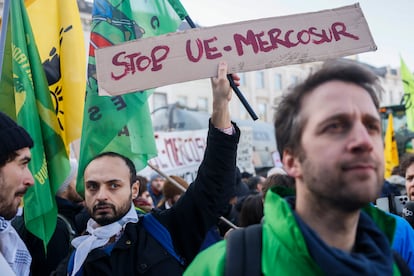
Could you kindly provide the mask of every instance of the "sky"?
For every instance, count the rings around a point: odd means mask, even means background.
[[[293,14],[318,11],[328,9],[336,8],[357,3],[359,3],[364,14],[374,40],[378,48],[378,51],[359,54],[359,60],[377,67],[388,66],[395,68],[399,68],[400,64],[400,57],[402,57],[409,68],[414,72],[414,0],[362,0],[358,1],[340,0],[229,0],[181,0],[189,15],[195,23],[205,27],[269,17],[283,16]]]

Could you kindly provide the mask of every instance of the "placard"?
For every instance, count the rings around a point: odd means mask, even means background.
[[[229,73],[251,71],[291,64],[311,62],[346,56],[377,49],[362,11],[358,3],[336,9],[234,23],[212,27],[195,29],[132,41],[96,50],[97,77],[100,95],[118,95],[162,86],[175,83],[211,77],[217,75],[217,67],[220,60],[226,60],[229,65]]]

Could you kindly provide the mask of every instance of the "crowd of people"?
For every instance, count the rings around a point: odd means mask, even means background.
[[[155,173],[148,178],[138,174],[132,161],[127,157],[115,152],[103,152],[92,159],[83,172],[85,190],[84,199],[75,192],[77,161],[71,159],[71,172],[56,196],[59,212],[56,230],[45,251],[41,241],[26,230],[22,215],[17,215],[22,197],[34,184],[32,173],[28,170],[33,142],[28,132],[4,114],[0,114],[0,271],[12,275],[223,275],[240,266],[245,275],[253,275],[248,267],[255,268],[258,275],[411,275],[414,270],[414,231],[411,225],[409,203],[400,215],[376,207],[376,201],[380,196],[397,195],[392,183],[384,180],[383,142],[379,112],[378,92],[382,89],[375,74],[353,61],[327,61],[323,67],[285,94],[275,113],[275,132],[278,150],[281,154],[283,168],[273,168],[265,175],[255,175],[240,171],[236,164],[237,146],[240,135],[239,127],[231,120],[229,109],[232,92],[227,76],[227,63],[219,62],[217,76],[212,78],[213,110],[208,126],[207,147],[195,181],[189,184],[179,176],[165,176]],[[406,190],[398,190],[398,195],[406,194],[410,201],[414,199],[414,155],[407,155],[395,172],[404,182]],[[230,240],[241,234],[259,232],[260,236],[247,247],[234,248]],[[235,250],[242,254],[258,254],[250,260],[229,261]],[[238,85],[239,78],[235,73],[233,79]]]

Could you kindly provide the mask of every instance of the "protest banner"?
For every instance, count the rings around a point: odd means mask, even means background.
[[[330,10],[254,20],[205,28],[191,29],[186,31],[131,41],[96,50],[97,77],[100,95],[119,95],[139,90],[143,90],[175,83],[210,77],[217,75],[217,65],[220,60],[226,60],[229,65],[229,73],[251,71],[291,64],[311,62],[346,56],[377,49],[362,11],[358,3],[353,5]]]
[[[150,165],[157,168],[161,171],[168,175],[176,175],[181,177],[190,183],[194,181],[196,177],[199,165],[203,159],[206,146],[208,129],[199,129],[201,130],[162,132],[155,132],[155,140],[158,153],[158,156],[148,161]],[[253,153],[253,131],[251,127],[240,127],[241,135],[237,153],[237,165],[241,171],[247,171],[254,174]],[[148,167],[139,173],[149,176],[151,171]]]

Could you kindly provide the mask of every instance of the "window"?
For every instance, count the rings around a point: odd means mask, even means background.
[[[274,85],[276,86],[274,86],[276,90],[282,90],[282,78],[281,74],[278,73],[274,75]]]
[[[185,96],[178,96],[177,100],[180,106],[185,107],[187,107],[187,97]]]
[[[160,107],[166,106],[167,104],[167,97],[166,93],[153,92],[153,108],[154,110]]]
[[[258,103],[258,115],[261,120],[266,121],[267,119],[267,104],[265,103]]]
[[[198,98],[197,101],[197,106],[198,110],[203,111],[208,111],[208,99],[206,98]]]
[[[239,103],[240,117],[242,119],[248,119],[248,113],[246,109],[242,103],[241,102]]]
[[[294,86],[295,85],[297,84],[299,79],[298,80],[298,76],[293,75],[289,78],[291,79],[290,85]]]
[[[259,71],[257,72],[256,73],[256,88],[259,89],[263,89],[265,87],[264,78],[264,73],[263,71]]]
[[[246,86],[246,77],[245,73],[239,73],[238,75],[240,78],[240,86]]]

